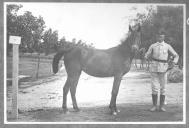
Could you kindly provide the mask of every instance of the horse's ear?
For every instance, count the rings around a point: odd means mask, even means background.
[[[129,31],[132,32],[133,31],[130,25],[129,26]]]

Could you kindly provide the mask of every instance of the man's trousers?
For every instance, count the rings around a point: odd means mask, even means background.
[[[159,89],[160,89],[160,93],[161,95],[165,95],[165,87],[167,83],[167,73],[165,72],[151,72],[151,82],[152,94],[158,94]]]

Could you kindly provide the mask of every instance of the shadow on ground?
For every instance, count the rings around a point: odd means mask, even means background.
[[[107,106],[88,108],[81,108],[81,112],[74,112],[72,108],[69,109],[69,113],[65,114],[62,110],[61,108],[52,108],[54,109],[48,108],[40,109],[28,111],[20,112],[19,117],[16,121],[19,122],[161,122],[178,121],[182,121],[182,106],[171,105],[171,104],[166,106],[167,110],[167,112],[151,112],[148,110],[151,106],[152,105],[134,104],[119,104],[118,107],[121,111],[118,115],[114,116],[111,115]],[[15,121],[10,118],[9,117],[8,121],[13,122]]]

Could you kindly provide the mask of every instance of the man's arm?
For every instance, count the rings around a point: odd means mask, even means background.
[[[179,56],[176,52],[171,46],[170,44],[168,48],[168,49],[171,54],[172,54],[174,58],[173,62],[176,64],[178,62],[179,58]]]

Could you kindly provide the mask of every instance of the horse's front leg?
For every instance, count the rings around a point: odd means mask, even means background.
[[[116,115],[118,114],[116,113],[120,111],[117,109],[116,102],[117,97],[120,85],[122,77],[122,75],[116,75],[114,78],[113,86],[112,90],[111,99],[109,107],[111,111],[111,114]]]

